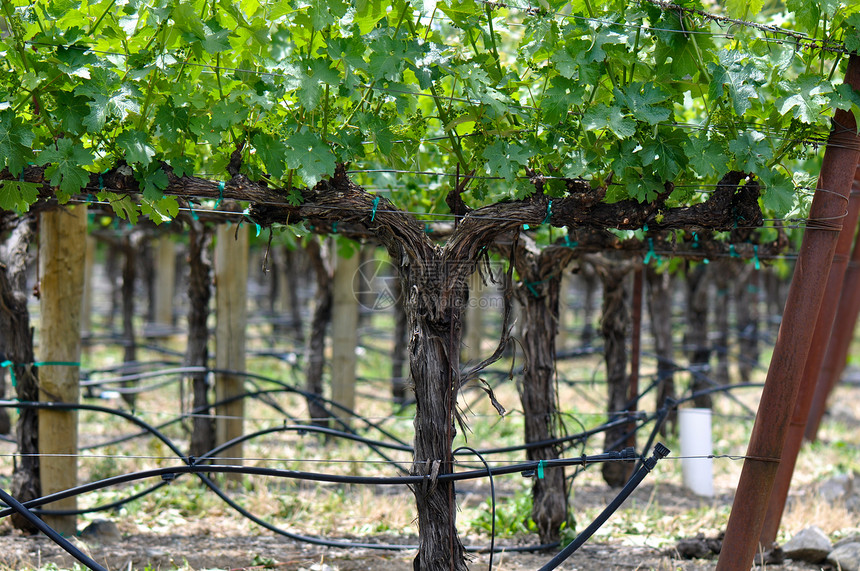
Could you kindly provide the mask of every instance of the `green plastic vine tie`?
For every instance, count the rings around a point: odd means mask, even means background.
[[[429,233],[431,232],[431,228],[429,223],[425,223],[424,227],[424,231],[425,233]]]
[[[654,249],[653,238],[648,237],[648,246],[649,248],[643,261],[644,265],[648,265],[653,257],[654,261],[659,261],[659,257],[656,253]]]
[[[754,264],[755,270],[760,270],[760,262],[758,254],[758,245],[754,245]]]
[[[9,360],[6,360],[0,363],[0,367],[5,368],[10,368],[11,383],[13,388],[16,387],[17,382],[16,381],[16,377],[13,365],[13,362]]]
[[[336,234],[338,231],[338,221],[334,221],[332,224],[332,232]]]
[[[250,217],[250,207],[248,207],[242,213],[244,217],[248,218],[251,222],[255,224],[256,230],[256,237],[259,237],[262,229],[261,225],[257,223],[252,219]],[[242,222],[241,220],[239,223],[239,228],[241,228]]]
[[[375,196],[372,204],[371,221],[372,222],[374,222],[380,198],[379,196]]]
[[[545,218],[541,224],[543,225],[549,223],[552,213],[552,199],[549,199],[547,206],[546,214]]]
[[[730,244],[729,249],[729,254],[731,258],[737,258],[740,256],[739,255],[736,250],[734,244]]]
[[[539,460],[537,467],[537,478],[540,479],[544,479],[545,474],[544,473],[544,462],[543,460]]]
[[[215,209],[217,210],[220,206],[223,200],[223,193],[225,186],[225,182],[223,181],[219,181],[219,197],[215,204]]]
[[[572,249],[577,247],[579,242],[575,241],[571,241],[569,235],[565,235],[565,246]]]
[[[189,210],[193,219],[193,220],[198,221],[199,217],[193,206],[193,203],[190,201],[188,201],[189,206]]]

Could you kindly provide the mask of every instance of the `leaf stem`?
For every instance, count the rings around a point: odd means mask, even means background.
[[[113,7],[115,4],[116,0],[111,0],[101,15],[96,21],[90,28],[88,34],[91,37],[93,37],[96,31],[108,13]]]

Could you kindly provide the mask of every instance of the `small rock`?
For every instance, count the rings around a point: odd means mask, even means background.
[[[704,536],[700,535],[694,538],[686,538],[679,540],[676,545],[675,550],[679,556],[685,559],[708,558],[712,556],[715,552],[710,542]]]
[[[760,552],[755,555],[754,562],[756,566],[781,565],[785,560],[785,553],[780,547],[776,546],[762,553]]]
[[[827,562],[835,566],[842,571],[860,571],[860,543],[846,543],[834,549],[827,558]]]
[[[832,543],[824,532],[818,526],[810,526],[803,529],[792,537],[782,548],[786,557],[793,560],[814,563],[818,563],[824,561],[833,548]]]
[[[834,544],[834,549],[850,543],[860,543],[860,534],[853,534],[848,536],[847,536],[842,539]]]
[[[846,495],[850,493],[853,486],[853,479],[850,475],[842,474],[829,479],[818,485],[818,494],[826,501],[830,503],[843,499]]]
[[[860,422],[851,406],[841,403],[836,403],[830,407],[828,414],[833,421],[841,423],[849,427],[857,426]]]
[[[80,532],[80,538],[88,542],[111,543],[120,540],[122,536],[118,527],[113,521],[101,519],[97,519]]]

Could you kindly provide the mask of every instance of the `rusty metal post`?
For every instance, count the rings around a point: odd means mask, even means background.
[[[816,438],[820,423],[826,409],[827,399],[837,383],[845,367],[849,350],[860,311],[860,240],[857,240],[847,268],[835,320],[823,364],[816,385],[805,430],[805,438],[813,442]],[[852,196],[860,191],[860,167],[856,172]]]
[[[816,384],[821,370],[834,322],[857,224],[860,207],[860,181],[858,177],[859,170],[855,170],[854,184],[849,199],[847,214],[843,221],[843,228],[839,235],[822,302],[819,312],[794,408],[788,428],[782,454],[782,460],[777,471],[759,543],[767,549],[776,539],[790,487],[792,477],[802,442]]]
[[[842,219],[845,215],[847,200],[860,156],[860,140],[857,136],[857,126],[852,112],[836,110],[806,230],[786,303],[786,307],[762,395],[716,570],[721,571],[737,571],[751,568],[758,545],[790,418],[800,385],[800,381],[812,339],[813,328],[824,296],[824,281],[830,270]],[[860,56],[851,54],[844,82],[856,90],[860,90]]]

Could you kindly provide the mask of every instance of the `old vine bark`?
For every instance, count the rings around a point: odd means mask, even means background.
[[[19,401],[39,401],[37,368],[31,365],[34,361],[33,334],[28,313],[25,274],[27,262],[27,246],[34,232],[35,220],[32,216],[24,216],[19,219],[0,251],[0,333],[0,357],[11,362],[11,370],[15,377],[16,396]],[[21,408],[16,425],[17,452],[19,456],[13,470],[11,494],[20,501],[25,502],[41,496],[38,441],[38,411],[34,408]],[[33,532],[37,531],[33,525],[22,517],[16,514],[11,517],[14,528]]]
[[[315,239],[307,243],[306,251],[316,279],[316,304],[314,308],[308,340],[308,359],[305,386],[309,417],[313,425],[328,428],[331,416],[321,400],[324,391],[323,380],[323,370],[325,362],[325,344],[326,330],[332,318],[333,292],[333,272],[325,249]]]
[[[606,430],[604,450],[610,451],[622,449],[628,442],[627,423],[623,422],[628,403],[629,378],[627,372],[628,359],[626,341],[631,325],[627,290],[625,286],[625,278],[632,269],[632,263],[612,261],[600,257],[601,262],[595,261],[595,267],[603,285],[603,303],[600,329],[604,342],[604,356],[608,389],[607,418],[611,426]],[[613,487],[623,486],[632,474],[633,464],[625,462],[605,462],[601,470],[605,482]],[[592,260],[598,259],[595,255]]]
[[[549,247],[540,251],[530,239],[521,239],[522,247],[515,253],[514,261],[521,280],[515,291],[522,306],[524,327],[521,340],[525,362],[522,385],[518,387],[525,419],[525,442],[527,446],[527,459],[535,461],[557,459],[560,453],[559,446],[528,446],[535,443],[558,437],[558,412],[555,379],[555,342],[558,329],[560,287],[562,273],[573,255],[570,248]],[[534,478],[532,486],[533,507],[532,513],[542,544],[559,541],[561,526],[568,518],[567,492],[563,468],[546,471],[544,478]]]
[[[207,322],[210,311],[209,306],[211,298],[211,262],[208,257],[208,251],[212,236],[211,228],[198,221],[188,220],[189,235],[188,256],[189,273],[188,282],[189,305],[187,318],[188,322],[188,342],[185,359],[188,366],[208,368],[208,343],[209,333]],[[214,420],[210,406],[208,391],[207,373],[203,371],[190,375],[192,394],[192,408],[194,412],[190,448],[190,455],[199,456],[213,449],[215,444]]]

